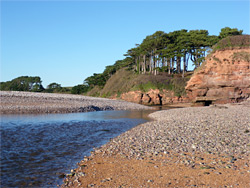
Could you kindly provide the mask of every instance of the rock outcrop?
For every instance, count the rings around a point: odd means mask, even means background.
[[[136,91],[132,91],[125,93],[124,93],[119,97],[123,100],[136,103],[147,105],[165,105],[178,103],[182,103],[189,102],[189,99],[186,97],[179,97],[175,96],[173,91],[163,90],[161,91],[157,89],[152,89],[147,92]]]
[[[212,103],[220,103],[239,102],[246,99],[250,97],[250,48],[245,48],[243,49],[233,49],[223,50],[217,51],[211,54],[206,58],[206,62],[196,71],[187,84],[186,88],[186,92],[188,97],[195,102]]]

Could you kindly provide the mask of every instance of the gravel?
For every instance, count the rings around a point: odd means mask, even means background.
[[[12,114],[35,113],[61,113],[84,112],[94,111],[111,110],[135,110],[152,109],[152,108],[145,106],[137,104],[119,100],[106,99],[102,98],[91,97],[79,95],[63,94],[39,93],[29,92],[7,91],[0,91],[0,99],[1,97],[0,106],[0,110],[1,114]]]
[[[101,172],[110,170],[112,173],[108,176],[114,178],[110,184],[106,184],[106,187],[118,187],[126,182],[126,187],[134,187],[134,182],[121,180],[124,176],[129,178],[128,174],[141,173],[136,175],[136,181],[140,183],[141,187],[148,187],[145,183],[146,171],[155,172],[152,179],[151,175],[146,181],[152,187],[162,187],[163,178],[169,179],[170,184],[165,184],[164,187],[170,185],[176,187],[192,186],[197,187],[209,187],[214,186],[225,187],[229,186],[244,187],[249,184],[249,180],[248,176],[250,163],[250,100],[240,104],[230,105],[217,105],[206,107],[194,107],[161,111],[156,112],[149,115],[153,120],[149,122],[139,125],[113,139],[108,143],[99,148],[96,148],[90,157],[86,157],[79,163],[79,167],[73,170],[74,174],[67,175],[61,187],[83,187],[82,184],[88,182],[90,186],[99,187],[105,187],[104,182],[93,181],[103,178]],[[219,180],[213,181],[213,174],[216,174],[219,178],[223,177],[224,183]],[[78,174],[82,172],[86,173],[83,179]],[[176,174],[171,180],[168,175],[173,173]],[[169,170],[163,174],[160,169],[164,170],[169,167]],[[149,167],[149,163],[155,163],[159,164]],[[135,165],[130,165],[129,161],[135,162]],[[173,172],[173,166],[182,165],[175,168]],[[234,180],[229,182],[227,179],[232,180],[232,176]],[[182,170],[187,170],[184,174]],[[190,172],[188,176],[185,173]],[[185,184],[181,184],[184,180]],[[159,169],[160,173],[156,169]]]
[[[142,160],[144,156],[153,156],[161,153],[168,154],[169,151],[177,153],[183,153],[188,152],[192,153],[197,152],[216,154],[237,155],[249,156],[250,152],[250,101],[238,105],[226,105],[203,107],[194,107],[161,111],[155,112],[149,116],[155,120],[150,122],[137,126],[115,138],[105,145],[95,150],[96,153],[101,153],[105,156],[116,154],[120,154],[128,158],[135,157]]]

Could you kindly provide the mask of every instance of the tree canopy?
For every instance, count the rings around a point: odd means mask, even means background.
[[[47,87],[47,89],[57,89],[61,88],[61,84],[60,84],[53,82],[54,83],[50,83]]]
[[[51,83],[45,88],[47,89],[43,91],[45,92],[52,93],[67,92],[67,89],[60,86],[62,85],[55,82],[52,83]]]
[[[224,27],[226,28],[222,28],[220,33],[219,35],[219,39],[222,39],[227,37],[230,36],[238,35],[242,35],[243,31],[244,30],[239,30],[236,28]]]
[[[71,94],[77,94],[86,93],[89,89],[89,87],[85,85],[76,85],[78,86],[74,86],[71,90]]]
[[[127,52],[123,55],[126,57],[125,59],[116,61],[114,65],[107,66],[103,73],[97,74],[96,73],[89,77],[84,80],[84,84],[92,88],[95,86],[103,87],[108,79],[118,70],[123,67],[126,67],[133,70],[139,74],[151,74],[156,75],[162,72],[166,72],[169,74],[180,73],[184,74],[187,70],[188,65],[190,60],[195,68],[199,67],[203,62],[208,51],[214,45],[220,40],[228,36],[237,35],[242,35],[243,31],[235,28],[226,27],[221,29],[219,36],[213,35],[209,35],[208,30],[189,30],[184,29],[166,33],[163,31],[157,31],[151,35],[146,36],[143,40],[141,44],[137,44],[132,48],[127,50]]]
[[[118,60],[112,65],[107,66],[103,72],[99,74],[95,73],[91,76],[87,77],[82,85],[78,85],[72,88],[71,93],[76,94],[84,93],[96,86],[103,88],[108,79],[120,69],[125,67],[130,70],[132,70],[139,74],[147,74],[156,75],[162,72],[167,72],[169,74],[182,73],[183,78],[189,63],[191,61],[195,68],[199,67],[203,62],[208,51],[215,45],[214,49],[220,49],[240,43],[245,44],[245,38],[232,39],[228,39],[228,36],[242,35],[243,31],[236,28],[224,27],[226,28],[222,28],[218,36],[209,34],[207,30],[189,30],[184,29],[166,33],[163,31],[157,31],[151,35],[146,36],[142,41],[141,44],[136,44],[134,48],[128,49],[123,60]],[[26,76],[22,76],[9,81],[0,83],[0,90],[27,91],[61,92],[69,92],[69,88],[62,88],[60,84],[54,82],[48,85],[46,91],[42,85],[42,82],[39,76],[32,77]]]
[[[16,78],[10,81],[5,82],[1,82],[0,87],[1,90],[19,91],[32,91],[36,92],[43,91],[44,89],[43,85],[42,87],[42,82],[40,77],[36,76],[34,77],[30,76],[22,76],[17,78]]]

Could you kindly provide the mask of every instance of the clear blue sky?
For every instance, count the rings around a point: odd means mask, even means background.
[[[218,35],[221,28],[228,26],[228,27],[242,29],[244,34],[250,34],[250,5],[249,0],[241,1],[170,1],[82,1],[33,1],[1,1],[1,81],[8,81],[19,76],[40,76],[45,87],[52,82],[56,82],[64,86],[72,86],[83,83],[83,80],[94,73],[100,73],[104,70],[105,66],[114,64],[116,60],[120,60],[124,58],[124,54],[137,43],[141,43],[146,36],[152,34],[156,31],[161,30],[167,32],[182,29],[207,29],[211,35]]]

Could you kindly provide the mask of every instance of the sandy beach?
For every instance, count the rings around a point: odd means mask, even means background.
[[[105,145],[96,149],[91,155],[79,163],[79,168],[71,170],[71,174],[68,174],[64,180],[62,187],[245,187],[250,187],[250,101],[239,104],[218,105],[206,107],[199,107],[176,109],[155,112],[149,116],[155,120],[153,121],[139,125],[115,138]]]
[[[152,108],[137,104],[129,102],[118,100],[114,100],[102,98],[91,97],[79,95],[65,94],[43,93],[26,92],[10,91],[0,91],[0,114],[26,114],[49,113],[62,113],[85,112],[93,111],[112,110],[133,110],[152,109]]]

